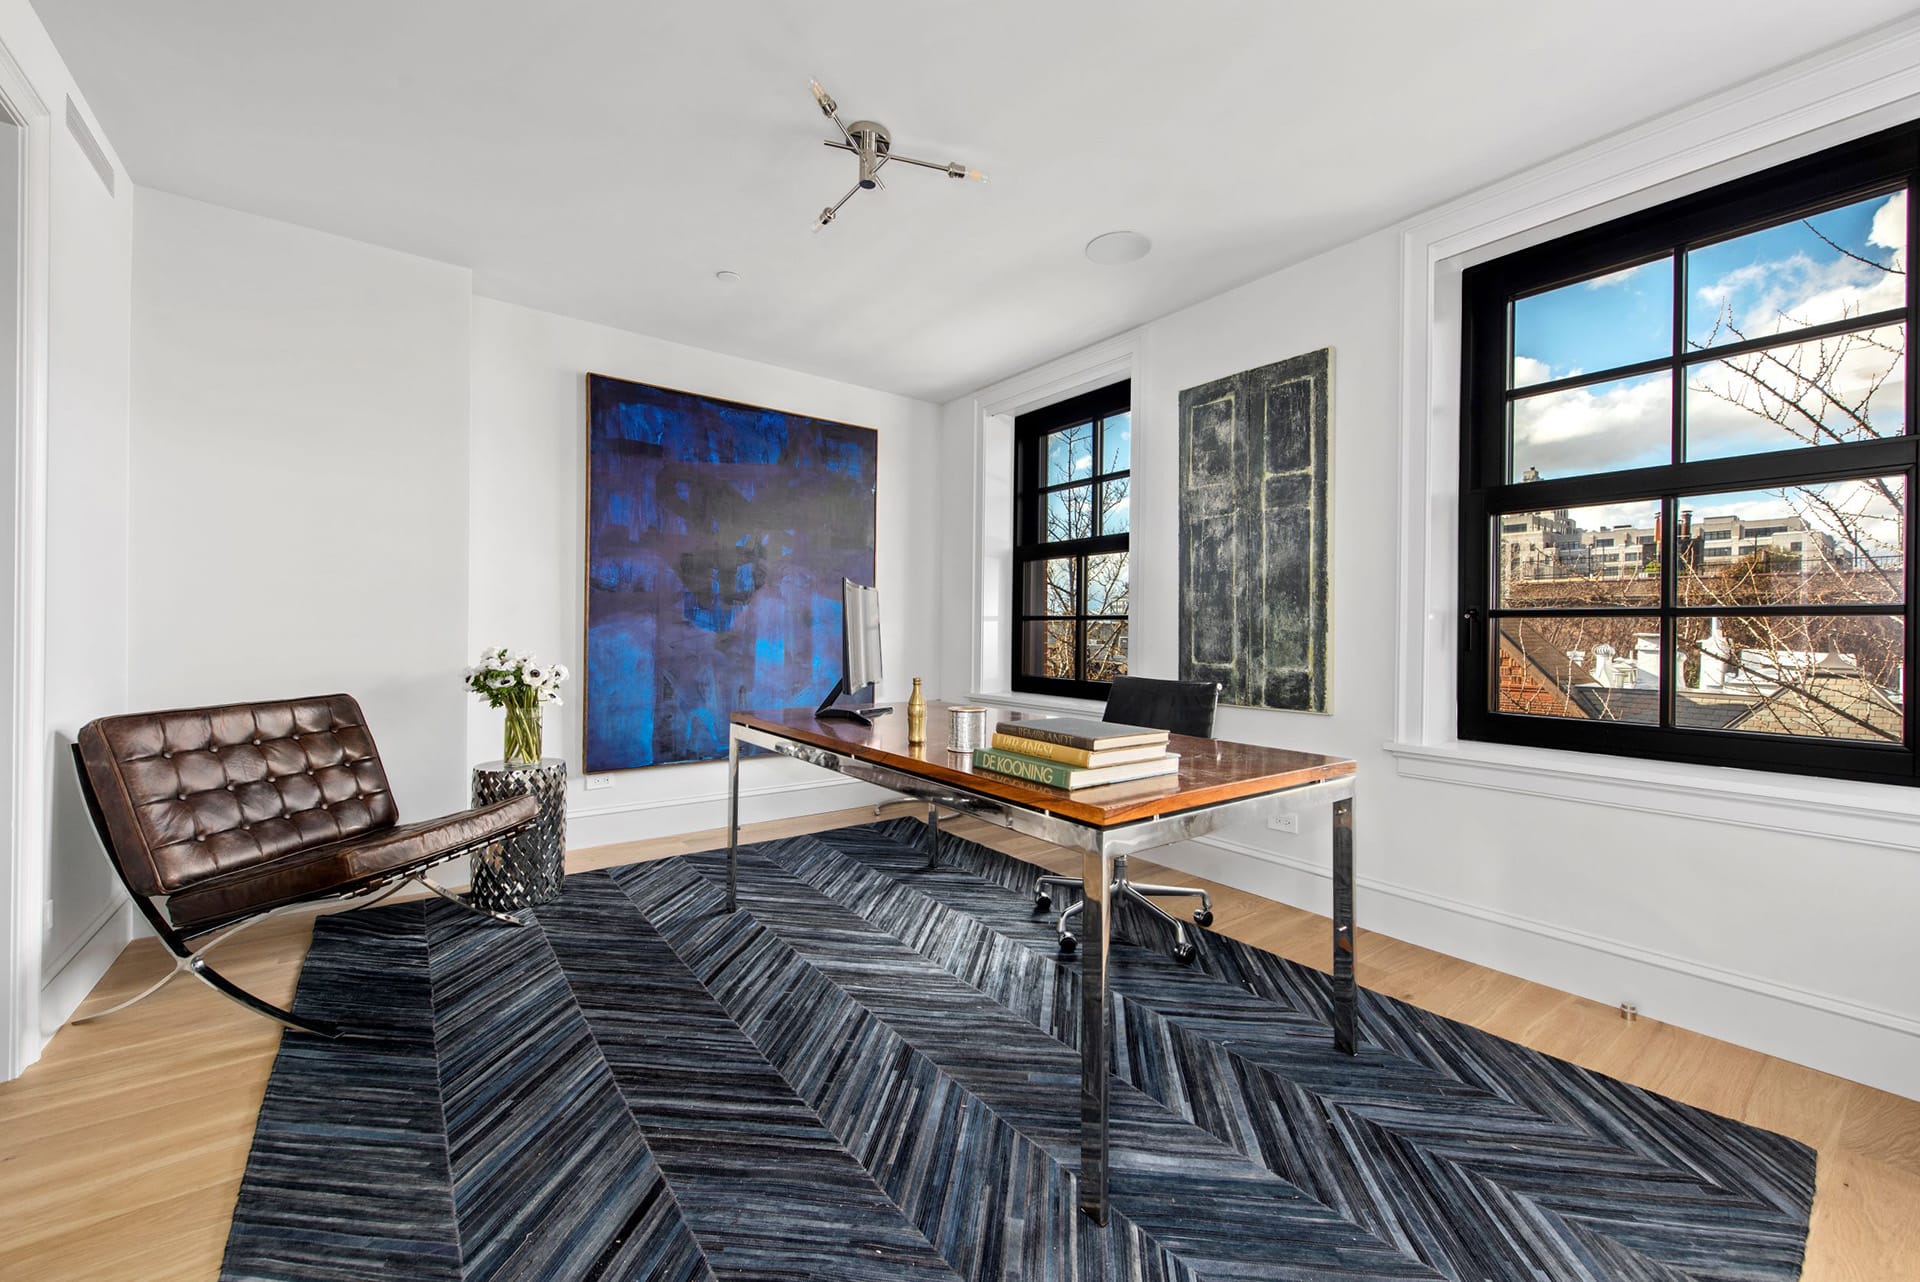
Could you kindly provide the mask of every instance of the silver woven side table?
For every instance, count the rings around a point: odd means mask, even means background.
[[[564,873],[566,764],[562,758],[544,758],[535,765],[509,766],[504,760],[481,763],[472,770],[472,805],[481,806],[524,794],[533,796],[539,804],[539,815],[532,824],[500,846],[473,855],[468,900],[478,907],[493,911],[509,911],[549,902],[559,896]]]

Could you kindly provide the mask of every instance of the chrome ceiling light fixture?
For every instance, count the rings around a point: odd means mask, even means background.
[[[892,151],[890,131],[882,124],[869,120],[857,120],[849,124],[841,121],[837,104],[818,81],[810,81],[810,88],[822,112],[839,129],[841,140],[825,140],[825,146],[855,154],[859,163],[858,180],[854,186],[834,204],[822,210],[814,225],[815,232],[831,223],[845,204],[863,189],[885,188],[878,171],[891,161],[940,171],[955,179],[985,181],[985,174],[960,163],[943,164],[906,156]]]

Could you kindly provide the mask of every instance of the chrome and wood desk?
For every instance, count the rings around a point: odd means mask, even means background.
[[[904,712],[879,718],[871,728],[851,721],[817,721],[809,709],[737,712],[729,720],[728,912],[736,908],[741,752],[743,746],[757,747],[863,780],[1083,853],[1084,901],[1082,929],[1082,1049],[1080,1206],[1099,1224],[1107,1219],[1110,889],[1129,856],[1205,834],[1237,821],[1326,804],[1331,810],[1333,893],[1332,1020],[1335,1048],[1353,1054],[1357,1034],[1353,969],[1353,779],[1356,762],[1314,754],[1175,735],[1169,747],[1181,757],[1178,775],[1070,792],[973,769],[970,755],[948,753],[941,734],[925,745],[909,746]],[[927,726],[945,727],[945,705],[929,704]],[[931,851],[937,857],[938,827],[930,810]],[[989,708],[989,725],[1015,714]]]

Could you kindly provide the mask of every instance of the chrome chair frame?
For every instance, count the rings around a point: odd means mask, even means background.
[[[1171,927],[1175,940],[1171,953],[1176,962],[1189,963],[1197,956],[1197,947],[1184,924],[1154,901],[1159,898],[1198,898],[1201,904],[1192,915],[1195,925],[1209,927],[1214,919],[1209,893],[1198,888],[1134,882],[1127,878],[1123,867],[1109,889],[1109,903],[1124,901],[1136,904]],[[1068,957],[1077,950],[1077,938],[1069,927],[1086,903],[1083,878],[1061,875],[1050,875],[1039,878],[1034,891],[1034,911],[1040,915],[1052,910],[1054,888],[1079,890],[1083,896],[1060,913],[1056,922],[1059,952]],[[1189,692],[1200,691],[1211,683],[1216,701],[1221,687],[1218,683],[1180,682]],[[1215,707],[1206,708],[1205,728],[1197,737],[1211,737]],[[1190,727],[1159,726],[1155,727],[1191,734],[1196,732]],[[1142,685],[1156,684],[1165,687],[1175,682],[1138,683]]]
[[[1197,947],[1190,937],[1185,924],[1155,902],[1156,897],[1200,898],[1201,906],[1192,913],[1195,924],[1204,927],[1211,925],[1214,919],[1209,892],[1199,888],[1143,883],[1120,877],[1110,887],[1111,902],[1125,901],[1139,905],[1171,927],[1175,938],[1172,955],[1176,961],[1189,962],[1197,955]],[[1046,875],[1038,879],[1035,892],[1035,912],[1044,913],[1052,909],[1052,887],[1083,890],[1083,878],[1061,875]],[[1057,918],[1058,946],[1062,955],[1072,955],[1078,946],[1069,924],[1081,913],[1086,901],[1084,897],[1067,906]]]

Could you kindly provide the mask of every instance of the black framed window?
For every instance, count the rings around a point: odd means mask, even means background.
[[[1131,444],[1130,382],[1121,382],[1016,418],[1013,688],[1017,691],[1104,698],[1108,683],[1127,671]]]
[[[1906,344],[1920,318],[1907,265],[1918,213],[1907,196],[1920,178],[1920,124],[1902,127],[1471,268],[1464,275],[1459,732],[1462,738],[1910,784],[1916,783],[1912,498],[1920,449]]]

